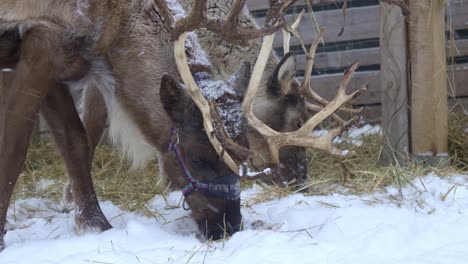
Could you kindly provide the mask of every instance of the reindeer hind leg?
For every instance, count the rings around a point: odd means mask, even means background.
[[[5,247],[3,230],[4,230],[9,203],[22,166],[25,160],[29,142],[41,103],[51,87],[52,87],[56,77],[54,73],[59,65],[56,56],[51,51],[57,50],[57,43],[51,40],[50,36],[51,32],[47,28],[41,27],[33,28],[19,43],[19,59],[15,66],[15,71],[3,75],[1,93],[6,96],[2,100],[2,109],[0,117],[0,250]]]

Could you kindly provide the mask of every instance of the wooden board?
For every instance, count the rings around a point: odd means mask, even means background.
[[[381,123],[381,113],[382,109],[380,104],[375,104],[377,105],[368,105],[364,106],[361,115],[363,118],[363,122],[366,123]],[[453,111],[456,113],[462,114],[464,110],[465,111],[468,110],[468,98],[452,98],[448,100],[449,110],[449,111]],[[345,115],[340,114],[340,116],[342,116],[347,119],[349,120],[350,116],[349,114]]]
[[[366,84],[368,84],[368,90],[362,93],[354,102],[354,104],[360,105],[380,103],[380,71],[370,71],[366,72],[355,72],[351,80],[348,85],[347,91],[350,92],[354,91]],[[330,75],[313,76],[311,80],[311,87],[320,95],[326,99],[329,100],[333,99],[336,94],[337,89],[342,79],[343,74],[328,74]]]
[[[468,97],[468,63],[466,64],[458,64],[453,66],[455,67],[448,66],[448,76],[449,80],[448,85],[447,84],[449,96],[454,97],[454,96],[459,97]]]
[[[449,41],[447,44],[448,48],[447,49],[447,55],[448,57],[452,56],[452,55],[456,57],[459,56],[468,56],[468,39],[460,39],[462,40],[457,40],[454,42],[454,46],[452,49]]]
[[[468,1],[464,0],[451,0],[447,8],[447,12],[448,20],[446,21],[450,21],[450,17],[452,20],[452,27],[455,29],[464,29],[468,28]]]
[[[345,41],[374,38],[378,38],[379,22],[379,6],[367,6],[369,7],[351,8],[347,10],[346,23],[342,36],[338,36],[343,25],[343,15],[341,10],[332,10],[320,12],[315,12],[315,19],[320,27],[326,27],[327,31],[324,37],[325,43]],[[315,29],[310,15],[306,13],[298,29],[306,42],[311,42],[315,35]],[[282,45],[282,35],[278,32],[274,43],[275,47]],[[286,15],[286,20],[292,23],[295,18],[296,14]],[[291,45],[299,45],[300,41],[294,37],[291,42]],[[258,18],[257,21],[259,25],[264,25],[264,18]]]
[[[358,60],[361,66],[370,65],[376,65],[380,64],[380,48],[376,47],[376,48],[361,49],[333,52],[323,52],[317,53],[315,57],[314,68],[316,70],[333,68],[345,68],[352,64],[354,61]],[[464,56],[468,56],[468,40],[455,40],[455,46],[457,48],[452,50],[455,57]],[[303,54],[297,54],[297,70],[304,70],[306,63],[306,56]],[[450,57],[450,46],[447,49],[447,56]]]
[[[408,79],[407,75],[408,69],[408,61],[407,52],[408,44],[405,17],[401,16],[401,10],[399,7],[385,3],[381,3],[380,7],[381,19],[380,27],[381,65],[381,83],[382,129],[384,141],[384,146],[381,158],[381,162],[386,165],[398,163],[399,164],[404,164],[406,156],[409,151],[408,88]]]
[[[380,48],[370,48],[368,49],[361,49],[345,51],[333,52],[323,52],[315,54],[314,67],[315,69],[336,68],[342,68],[350,66],[354,61],[358,60],[361,65],[367,65],[380,64]],[[304,70],[306,63],[306,54],[297,55],[298,70]]]
[[[354,104],[359,105],[380,104],[381,102],[380,71],[368,71],[366,72],[356,72],[353,76],[348,86],[348,91],[352,91],[356,90],[364,84],[368,84],[368,90],[364,92],[355,100]],[[335,96],[337,88],[341,82],[343,74],[331,74],[325,75],[313,76],[311,82],[312,87],[322,96],[330,101]],[[455,87],[455,93],[456,97],[468,97],[468,64],[461,64],[456,65],[454,73],[455,79],[454,85],[448,82],[449,96],[454,96],[454,93],[451,93],[451,87]],[[448,72],[448,76],[453,76],[452,71],[449,67]]]
[[[247,0],[246,3],[249,8],[250,11],[261,10],[265,10],[270,8],[270,4],[268,0]],[[341,3],[345,0],[298,0],[295,5],[306,5],[309,3],[313,5],[320,4],[328,4]],[[348,2],[352,2],[352,0],[348,0]]]

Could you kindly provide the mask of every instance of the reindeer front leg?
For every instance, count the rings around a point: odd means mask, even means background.
[[[50,128],[56,143],[62,155],[65,159],[66,165],[70,179],[69,186],[71,191],[71,195],[75,204],[75,216],[76,224],[79,230],[85,230],[90,229],[100,231],[108,230],[111,227],[101,210],[98,203],[92,181],[90,171],[91,163],[87,136],[85,130],[74,105],[73,99],[67,87],[63,85],[58,85],[45,97],[45,102],[41,109],[41,112],[45,118]]]

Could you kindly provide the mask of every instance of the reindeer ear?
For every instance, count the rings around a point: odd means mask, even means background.
[[[285,95],[289,93],[291,88],[291,84],[294,80],[296,71],[296,58],[293,53],[289,52],[290,53],[285,54],[275,69],[272,75],[268,86],[268,90],[271,95],[278,96]]]
[[[181,85],[172,77],[168,74],[164,74],[161,79],[160,94],[160,99],[164,109],[174,123],[179,123],[183,122],[183,116],[188,103],[187,96]]]
[[[239,97],[243,98],[244,95],[248,87],[250,81],[251,73],[251,65],[249,62],[245,62],[241,67],[235,74],[235,82],[234,87],[236,92]]]

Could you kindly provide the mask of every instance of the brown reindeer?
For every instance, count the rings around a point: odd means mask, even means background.
[[[150,1],[96,0],[59,1],[55,0],[7,0],[0,3],[0,27],[3,31],[1,43],[1,65],[6,65],[11,72],[2,74],[2,101],[0,145],[0,231],[4,228],[9,202],[22,165],[24,161],[32,129],[39,111],[44,115],[65,161],[70,178],[70,188],[75,207],[77,228],[82,229],[105,230],[111,227],[99,208],[90,175],[90,149],[86,132],[79,118],[69,89],[83,88],[100,92],[106,104],[113,137],[134,160],[135,164],[156,152],[164,174],[170,178],[176,188],[183,189],[195,219],[206,236],[216,239],[239,230],[241,221],[238,182],[238,176],[230,176],[239,171],[232,165],[242,161],[247,151],[226,137],[227,133],[219,124],[215,126],[215,107],[213,103],[207,115],[205,104],[189,88],[190,98],[179,83],[180,77],[191,76],[189,70],[179,75],[181,60],[174,60],[173,42],[174,32],[178,34],[195,29],[181,27],[171,28],[167,7]],[[240,103],[242,91],[247,85],[249,69],[247,64],[235,77],[235,82],[222,82],[221,86],[236,92],[216,98],[220,106],[228,106],[227,99]],[[176,54],[178,59],[188,53],[193,61],[192,68],[197,69],[201,79],[210,79],[210,70],[202,63],[196,61],[199,51],[193,39],[189,50],[184,50],[185,37]],[[253,38],[274,32],[279,26],[263,30],[244,30],[233,27],[226,39]],[[230,32],[222,29],[217,21],[202,20],[208,23],[197,27],[205,27],[223,34]],[[238,8],[230,14],[229,23],[236,24]],[[193,8],[203,15],[203,4]],[[0,233],[0,249],[4,247],[3,233]],[[238,133],[239,139],[244,135],[242,130]],[[222,193],[227,187],[227,195]]]

